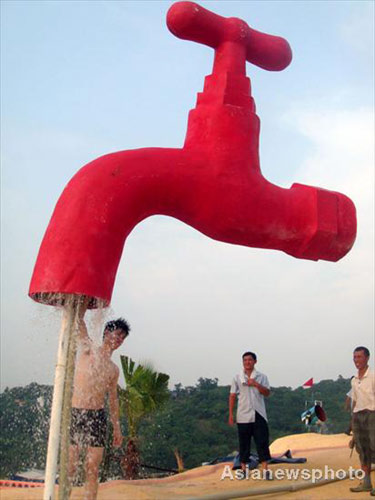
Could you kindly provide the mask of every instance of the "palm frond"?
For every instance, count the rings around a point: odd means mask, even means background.
[[[165,374],[156,372],[150,363],[139,364],[135,367],[135,362],[126,356],[120,356],[122,368],[126,385],[126,389],[120,389],[119,393],[120,413],[127,418],[130,432],[134,438],[141,420],[161,407],[169,398],[168,384],[169,376]]]

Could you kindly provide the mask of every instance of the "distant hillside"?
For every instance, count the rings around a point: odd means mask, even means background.
[[[236,428],[227,426],[229,386],[218,386],[217,379],[208,379],[200,378],[195,386],[187,387],[177,384],[171,394],[171,399],[163,410],[142,424],[140,436],[140,445],[143,463],[173,469],[177,467],[173,450],[178,450],[183,459],[186,468],[191,468],[216,457],[225,455],[238,448]],[[0,477],[6,477],[10,474],[31,467],[44,468],[52,393],[52,387],[32,383],[28,386],[9,389],[0,394]],[[284,435],[307,432],[300,420],[300,414],[304,410],[306,397],[310,397],[310,390],[305,391],[301,388],[293,390],[288,387],[272,388],[272,393],[267,402],[271,441]],[[314,398],[322,401],[328,417],[324,432],[331,433],[343,432],[348,427],[349,415],[344,410],[345,397],[350,387],[350,380],[340,376],[337,380],[323,380],[314,386]],[[112,451],[107,457],[103,473],[105,477],[120,474],[115,462],[116,452]],[[126,423],[122,421],[123,432],[126,436]]]

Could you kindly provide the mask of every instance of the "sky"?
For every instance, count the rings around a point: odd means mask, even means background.
[[[150,361],[156,369],[170,375],[171,384],[195,385],[199,377],[216,378],[225,386],[241,368],[241,354],[250,349],[258,354],[258,369],[267,374],[272,386],[299,386],[312,376],[315,381],[353,375],[352,350],[358,345],[368,346],[375,358],[374,333],[374,2],[363,1],[206,1],[199,4],[225,17],[239,17],[258,30],[285,37],[293,49],[293,62],[279,74],[246,65],[261,124],[260,154],[262,173],[268,180],[285,188],[296,182],[339,191],[351,197],[357,207],[358,235],[352,251],[337,263],[296,259],[281,252],[236,246],[217,242],[172,218],[157,215],[140,223],[128,238],[117,275],[111,307],[104,312],[88,312],[88,322],[92,338],[99,339],[103,321],[123,315],[131,324],[131,334],[113,358],[117,363],[122,353],[139,362]],[[53,382],[61,311],[35,303],[26,295],[38,250],[56,202],[67,182],[83,165],[108,152],[153,146],[181,148],[186,130],[187,115],[212,68],[213,49],[174,37],[164,24],[170,1],[6,1],[2,0],[1,81],[1,387]]]

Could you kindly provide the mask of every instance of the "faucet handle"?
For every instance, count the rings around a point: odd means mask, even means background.
[[[214,13],[193,2],[181,1],[172,5],[167,14],[167,26],[174,35],[182,39],[194,41],[216,49],[225,42],[233,42],[244,47],[247,61],[269,71],[279,71],[285,69],[290,63],[292,59],[292,52],[288,42],[283,38],[260,32],[249,27],[245,21],[237,18],[225,18]]]

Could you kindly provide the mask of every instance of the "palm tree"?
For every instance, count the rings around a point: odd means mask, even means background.
[[[122,368],[126,385],[125,389],[119,388],[119,395],[120,415],[126,417],[128,426],[128,435],[126,449],[126,453],[122,461],[122,468],[127,479],[136,479],[139,469],[138,429],[141,421],[164,405],[170,396],[168,388],[169,375],[156,372],[150,364],[139,364],[136,366],[134,361],[126,356],[120,356]]]

